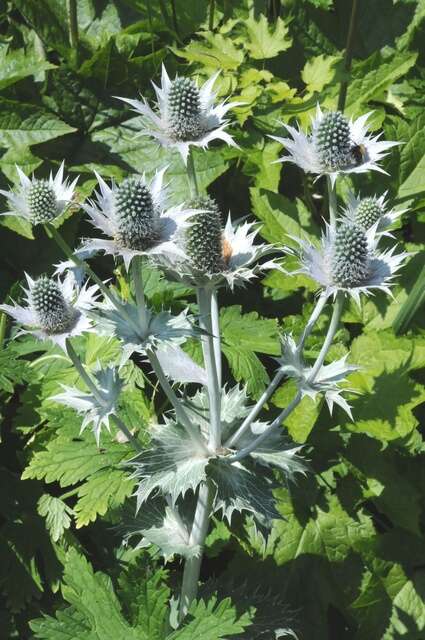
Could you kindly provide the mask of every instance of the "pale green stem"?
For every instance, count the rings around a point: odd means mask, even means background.
[[[165,374],[157,357],[153,350],[149,348],[146,352],[153,370],[164,392],[174,409],[178,420],[186,430],[188,434],[204,453],[207,453],[207,449],[205,441],[193,425],[190,419],[167,379]]]
[[[4,312],[0,312],[0,349],[2,348],[6,332],[7,322],[7,316]]]
[[[187,172],[190,192],[192,199],[199,195],[199,191],[198,186],[194,161],[192,149],[190,147],[187,160],[187,168],[186,166]]]
[[[53,225],[47,224],[45,228],[48,237],[53,239],[68,259],[69,259],[78,267],[82,268],[91,279],[96,283],[102,292],[111,302],[118,311],[126,320],[138,335],[140,332],[140,327],[137,325],[126,311],[124,306],[120,302],[110,291],[106,285],[102,281],[85,261],[78,257],[69,246],[58,231]]]
[[[323,345],[310,374],[308,381],[310,384],[314,383],[316,377],[321,367],[330,348],[338,326],[340,319],[344,302],[343,292],[339,292],[336,298],[331,319]],[[299,391],[292,401],[271,424],[270,427],[248,445],[237,453],[228,458],[229,462],[237,461],[244,458],[260,446],[263,441],[266,440],[273,431],[282,424],[282,423],[298,405],[302,397]]]
[[[207,375],[207,388],[209,400],[210,425],[209,440],[209,446],[212,451],[217,451],[221,444],[221,390],[219,386],[217,372],[214,349],[213,339],[211,333],[210,315],[211,305],[211,292],[203,287],[198,287],[197,292],[199,311],[199,324],[204,333],[201,338],[203,349],[204,359],[204,363]]]
[[[80,359],[74,349],[69,339],[66,340],[66,349],[67,353],[79,375],[100,405],[105,405],[105,399],[95,383],[86,371]],[[141,451],[142,447],[135,437],[131,433],[121,419],[113,413],[111,417],[115,422],[117,426],[123,433],[130,442],[136,451]]]
[[[227,448],[231,448],[249,428],[254,420],[257,418],[264,405],[272,396],[285,376],[285,373],[280,370],[278,370],[270,384],[253,407],[239,428],[226,442],[224,446]],[[324,291],[318,299],[297,346],[297,350],[301,353],[303,349],[306,340],[310,334],[328,298]]]
[[[181,592],[180,603],[179,620],[182,621],[186,615],[192,601],[196,598],[201,565],[203,556],[203,551],[208,530],[213,498],[213,494],[212,489],[208,483],[202,483],[199,488],[198,498],[193,523],[189,541],[189,546],[200,546],[199,553],[194,557],[187,558],[185,562]]]
[[[344,303],[344,295],[342,292],[338,292],[334,305],[334,307],[331,319],[325,339],[318,357],[313,367],[309,377],[309,382],[314,382],[317,375],[324,362],[326,356],[329,350],[338,327],[341,316]]]
[[[67,0],[68,26],[70,46],[74,49],[77,55],[78,49],[78,42],[79,38],[78,31],[78,21],[77,4],[77,0]]]
[[[221,338],[219,316],[218,293],[217,288],[214,288],[211,293],[211,330],[213,337],[214,350],[217,373],[218,385],[220,389],[222,385],[222,365],[221,342]]]
[[[358,0],[352,0],[352,7],[346,45],[344,64],[344,76],[341,83],[338,101],[338,110],[343,112],[345,107],[349,78],[349,74],[351,70],[351,65],[353,54],[353,50],[356,27],[356,19],[358,4]]]
[[[209,29],[211,32],[214,28],[214,24],[215,4],[215,0],[210,0],[209,9]]]
[[[336,226],[337,210],[337,203],[335,187],[332,187],[331,179],[330,176],[327,176],[327,188],[328,192],[329,210],[329,221],[332,226]]]
[[[145,299],[143,281],[143,260],[141,256],[135,256],[132,261],[132,274],[135,290],[136,298],[141,330],[143,335],[146,335],[148,331],[149,321],[149,316]]]

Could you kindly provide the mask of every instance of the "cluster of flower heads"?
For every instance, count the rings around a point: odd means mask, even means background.
[[[122,259],[127,269],[135,256],[145,256],[175,278],[194,286],[210,286],[245,284],[264,270],[281,268],[274,257],[265,261],[260,259],[280,248],[254,242],[259,228],[248,222],[235,225],[229,216],[224,226],[218,203],[205,194],[177,206],[169,206],[164,167],[149,180],[143,175],[131,175],[119,184],[109,184],[97,173],[98,187],[93,199],[81,204],[95,228],[104,236],[86,239],[76,253],[85,259],[100,251]],[[341,291],[359,301],[361,293],[369,294],[374,288],[389,292],[394,275],[406,257],[405,253],[395,254],[395,247],[380,251],[377,244],[383,236],[391,236],[390,229],[402,211],[391,211],[386,201],[386,195],[363,198],[350,194],[347,205],[337,220],[326,226],[319,248],[304,239],[295,239],[298,244],[299,272],[311,276],[329,297]],[[131,306],[122,306],[126,319],[121,318],[119,308],[98,307],[98,286],[83,285],[68,273],[64,277],[32,279],[27,275],[26,306],[0,304],[0,309],[8,313],[40,339],[49,339],[65,349],[66,339],[94,329],[98,321],[113,328],[109,332],[127,343],[127,354],[137,350],[137,341],[153,346],[169,336],[190,336],[186,317],[175,327],[168,316],[159,320],[150,317],[150,327],[158,326],[157,339],[141,334],[137,324],[137,314]],[[153,110],[145,100],[120,99],[130,104],[143,120],[141,135],[150,136],[164,146],[177,149],[186,163],[191,146],[205,148],[213,139],[220,139],[231,145],[236,143],[226,129],[229,123],[224,116],[237,102],[215,103],[216,96],[213,89],[218,73],[199,88],[192,79],[177,77],[171,81],[163,66],[161,88],[154,85],[158,106]],[[375,170],[382,171],[378,163],[396,143],[383,141],[369,133],[366,124],[370,113],[350,121],[340,112],[322,112],[319,106],[309,134],[285,124],[290,138],[273,137],[285,146],[289,154],[280,160],[296,163],[306,172],[329,176],[332,186],[339,175]],[[71,182],[64,178],[63,162],[55,176],[45,180],[28,177],[17,167],[20,184],[15,191],[0,191],[7,198],[10,208],[4,215],[21,216],[34,225],[51,223],[75,202],[76,179]],[[324,391],[330,406],[335,401],[348,410],[330,378],[334,372],[322,370],[313,385],[308,378],[308,369],[299,361],[296,376],[305,394],[314,395],[319,390]],[[281,370],[295,370],[295,347],[287,338]],[[337,380],[350,369],[341,361],[336,368]],[[86,398],[73,399],[76,409],[85,407]],[[68,262],[58,266],[58,274],[72,265]],[[133,326],[125,328],[129,317]]]

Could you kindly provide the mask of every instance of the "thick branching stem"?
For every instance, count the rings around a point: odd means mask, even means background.
[[[292,401],[277,417],[265,431],[248,445],[228,458],[229,462],[239,461],[260,447],[263,442],[268,438],[275,429],[279,427],[298,405],[302,398],[302,393],[299,391]],[[308,382],[313,384],[329,350],[338,327],[343,307],[344,299],[343,293],[339,292],[336,298],[332,315],[326,336],[323,345],[310,374]]]
[[[238,441],[250,427],[252,423],[258,416],[263,407],[269,400],[277,389],[285,376],[284,372],[278,369],[272,381],[253,407],[239,428],[225,443],[225,447],[230,448],[235,445]],[[311,315],[305,327],[297,346],[298,353],[302,353],[305,343],[320,315],[326,303],[328,297],[326,293],[322,292],[318,299]]]
[[[141,256],[137,256],[133,258],[132,265],[132,274],[135,290],[136,300],[138,311],[140,325],[143,335],[147,334],[149,323],[149,315],[146,304],[144,292],[143,279],[143,260]]]
[[[211,309],[211,290],[202,287],[198,287],[197,292],[198,302],[200,315],[199,320],[200,327],[203,332],[202,339],[202,343],[205,367],[207,375],[207,389],[209,401],[210,424],[209,441],[209,447],[211,451],[217,451],[221,444],[221,391],[218,379],[210,317]]]
[[[217,289],[215,287],[211,293],[211,331],[213,336],[214,352],[216,367],[217,371],[218,385],[221,389],[222,383],[222,367],[221,344],[221,340],[219,316],[218,293]]]
[[[84,382],[97,401],[102,406],[106,405],[106,401],[101,392],[95,383],[85,369],[85,368],[72,345],[69,339],[66,342],[66,351],[73,365],[77,371],[80,377]],[[142,446],[138,441],[131,433],[122,420],[116,414],[111,414],[111,417],[120,431],[124,434],[127,439],[132,445],[134,449],[138,452],[142,451]]]
[[[179,620],[183,620],[187,613],[191,603],[196,597],[198,589],[198,585],[205,541],[208,531],[210,514],[212,509],[213,493],[212,487],[207,483],[202,483],[199,488],[197,503],[191,532],[189,542],[190,547],[198,547],[198,551],[197,555],[186,559],[184,569],[180,601]]]

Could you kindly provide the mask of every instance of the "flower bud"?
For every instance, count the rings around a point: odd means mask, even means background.
[[[66,332],[72,327],[76,319],[76,311],[69,306],[66,301],[58,284],[53,280],[46,276],[42,276],[34,282],[31,292],[31,301],[41,327],[46,333],[55,334]]]
[[[356,224],[367,230],[377,222],[378,222],[385,212],[377,199],[373,197],[362,198],[355,211],[354,220]]]
[[[124,180],[118,188],[115,194],[115,208],[116,220],[119,230],[116,238],[123,247],[134,250],[145,250],[154,245],[157,239],[157,234],[155,226],[156,214],[151,194],[144,182],[141,178],[132,176]]]
[[[344,223],[338,230],[334,242],[331,264],[333,280],[336,285],[343,287],[353,287],[360,286],[365,280],[368,274],[369,258],[368,245],[366,235],[363,229],[358,225],[351,223]]]
[[[201,121],[201,107],[199,90],[193,80],[186,78],[176,78],[171,84],[168,94],[168,101],[167,105],[170,133],[178,141],[185,141],[199,138],[202,132]]]
[[[224,268],[222,231],[221,224],[221,215],[216,202],[208,196],[204,196],[193,200],[190,204],[191,208],[205,210],[192,216],[190,225],[186,233],[186,251],[191,260],[193,267],[204,274],[212,274],[221,272]]]
[[[351,148],[349,120],[339,111],[326,113],[318,126],[315,136],[315,145],[321,161],[325,167],[331,170],[337,170],[345,167],[351,164],[350,148]]]
[[[31,185],[28,189],[26,196],[31,222],[34,224],[41,224],[46,223],[54,219],[58,214],[58,209],[56,197],[54,190],[47,180],[33,180]]]

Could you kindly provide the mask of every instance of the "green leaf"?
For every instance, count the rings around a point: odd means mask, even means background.
[[[229,597],[218,603],[216,597],[213,597],[206,603],[202,600],[192,604],[189,611],[189,618],[193,618],[184,628],[179,629],[166,638],[169,640],[219,640],[228,636],[232,636],[244,632],[246,628],[250,625],[250,616],[246,613],[239,617]]]
[[[57,542],[62,536],[65,530],[70,528],[71,522],[71,517],[74,512],[69,506],[59,498],[54,497],[48,494],[43,494],[38,502],[38,511],[40,515],[46,518],[46,526],[49,531],[53,541]]]
[[[244,59],[244,53],[240,48],[236,47],[231,38],[226,37],[219,33],[215,34],[210,32],[206,32],[201,34],[206,44],[199,41],[192,41],[183,49],[178,49],[170,47],[173,53],[189,62],[198,62],[208,69],[222,69],[226,71],[238,69]]]
[[[248,51],[252,59],[260,60],[276,57],[280,52],[287,50],[292,45],[292,40],[289,36],[289,30],[284,21],[279,16],[271,27],[266,18],[262,13],[257,21],[252,10],[248,19],[244,21],[244,28],[247,30],[248,40],[243,40],[244,46]]]
[[[54,139],[75,131],[74,127],[71,127],[52,114],[37,106],[19,101],[15,101],[4,98],[0,98],[0,145],[7,147],[24,147]]]
[[[56,68],[53,64],[49,63],[46,59],[41,58],[34,53],[28,53],[22,49],[12,50],[7,50],[7,48],[0,48],[0,91],[28,76],[37,74],[46,70]]]
[[[125,472],[115,469],[102,469],[102,470],[90,476],[87,481],[79,488],[78,493],[79,499],[75,508],[76,520],[76,524],[77,528],[85,526],[96,519],[98,515],[102,516],[106,514],[108,510],[119,506],[131,495],[134,488],[134,483]]]
[[[35,638],[42,640],[98,640],[98,635],[91,631],[84,615],[70,606],[66,609],[57,611],[55,618],[46,615],[42,618],[30,621],[30,627],[35,634]]]
[[[241,314],[242,307],[234,305],[220,310],[220,325],[223,339],[222,348],[224,354],[228,360],[232,373],[236,380],[246,383],[248,392],[255,397],[260,395],[268,381],[268,377],[264,367],[255,352],[265,353],[271,355],[279,355],[280,349],[277,324],[275,320],[260,318],[256,312]]]
[[[423,267],[411,291],[399,310],[398,314],[393,323],[393,328],[396,334],[404,333],[407,330],[413,319],[425,301],[425,267]]]
[[[321,54],[323,55],[316,56],[307,61],[301,74],[302,79],[305,84],[308,92],[321,92],[325,86],[331,82],[334,76],[335,72],[334,68],[336,63],[340,58],[337,56],[328,56]]]

